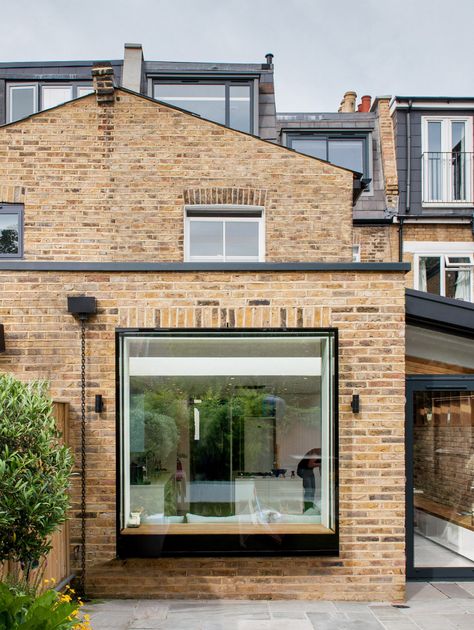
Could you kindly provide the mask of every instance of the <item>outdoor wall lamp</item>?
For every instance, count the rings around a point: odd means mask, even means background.
[[[0,353],[2,353],[6,351],[5,345],[4,328],[3,324],[0,324]]]
[[[360,398],[359,394],[354,394],[352,395],[351,406],[352,412],[357,415],[360,411]]]
[[[104,403],[103,398],[101,394],[96,394],[95,396],[95,400],[94,411],[99,414],[103,412],[104,408]]]

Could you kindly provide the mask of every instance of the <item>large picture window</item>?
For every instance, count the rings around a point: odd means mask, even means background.
[[[157,555],[176,552],[181,553],[320,551],[336,550],[335,379],[335,332],[217,331],[181,331],[170,333],[123,333],[119,335],[121,374],[121,470],[120,549],[122,554]]]

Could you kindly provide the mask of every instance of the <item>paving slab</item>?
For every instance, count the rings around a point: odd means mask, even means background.
[[[91,616],[91,622],[93,630],[418,630],[474,630],[474,582],[420,582],[407,584],[407,605],[400,608],[388,602],[354,602],[291,600],[260,601],[250,600],[174,600],[147,599],[135,600],[106,600],[87,604],[84,608]]]
[[[460,584],[452,582],[432,582],[431,584],[441,592],[446,595],[450,598],[459,598],[470,599],[474,598],[474,595],[464,588]]]
[[[407,602],[417,599],[428,600],[442,599],[446,599],[449,597],[443,593],[438,589],[435,588],[432,584],[424,582],[408,582],[406,585],[406,596]]]

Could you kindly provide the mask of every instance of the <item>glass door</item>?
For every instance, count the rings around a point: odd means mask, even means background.
[[[407,578],[472,578],[474,574],[474,378],[470,376],[414,376],[407,379]]]

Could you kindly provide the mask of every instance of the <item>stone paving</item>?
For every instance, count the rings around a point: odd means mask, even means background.
[[[109,600],[87,605],[93,630],[325,630],[474,630],[474,582],[421,582],[407,584],[407,602],[401,607],[388,603],[320,601],[178,600]]]

